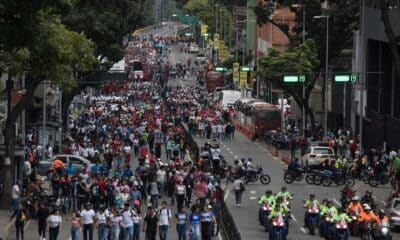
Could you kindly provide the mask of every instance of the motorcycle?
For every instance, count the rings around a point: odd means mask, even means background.
[[[331,214],[326,214],[322,219],[319,225],[319,232],[320,236],[324,237],[329,235],[330,230],[329,230],[331,225],[333,224],[333,218]]]
[[[295,182],[293,181],[302,181],[304,177],[304,175],[303,171],[294,171],[286,169],[285,168],[284,179],[285,183],[289,183],[288,184]]]
[[[373,239],[376,240],[390,240],[392,239],[392,235],[390,231],[390,227],[389,224],[384,224],[378,228],[374,233]]]
[[[335,224],[336,234],[336,239],[339,240],[347,240],[348,238],[348,227],[346,221],[340,221]]]
[[[267,203],[264,203],[260,208],[260,224],[266,228],[264,229],[268,232],[270,228],[269,224],[268,217],[272,209],[272,208],[271,204]]]
[[[320,208],[319,210],[318,206],[312,206],[307,209],[308,213],[307,219],[306,220],[306,224],[308,228],[311,235],[314,235],[315,231],[315,230],[319,224],[319,216]]]
[[[372,222],[365,222],[364,224],[364,228],[361,233],[361,239],[364,240],[371,240],[375,239],[373,237],[373,231]]]
[[[340,201],[341,203],[342,209],[346,209],[349,204],[351,200],[354,196],[356,192],[357,191],[352,190],[351,188],[347,188],[347,190],[345,186],[345,189],[341,190],[341,197]]]
[[[270,240],[285,240],[286,238],[287,232],[286,228],[287,228],[284,218],[284,216],[279,216],[281,217],[277,217],[272,220],[272,227],[270,235]]]
[[[350,215],[350,217],[352,221],[349,226],[350,235],[357,236],[358,236],[358,226],[357,222],[359,215],[359,213],[353,212],[351,212]]]
[[[259,179],[262,184],[266,185],[270,183],[271,179],[271,178],[268,174],[264,174],[263,172],[263,168],[260,166],[258,166],[256,171],[246,171],[246,173],[244,175],[244,183],[247,184],[250,182],[257,182],[258,180]]]

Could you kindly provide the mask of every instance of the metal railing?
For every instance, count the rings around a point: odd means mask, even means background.
[[[224,239],[229,240],[241,240],[241,235],[236,225],[232,215],[229,210],[223,198],[220,200],[219,213],[217,216],[217,218],[220,228],[223,232],[223,234],[222,235]],[[224,194],[221,195],[224,196]]]

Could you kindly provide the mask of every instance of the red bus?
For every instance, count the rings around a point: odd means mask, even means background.
[[[219,87],[223,87],[224,83],[223,82],[223,73],[215,71],[211,71],[207,73],[206,82],[206,87],[208,92],[212,92],[215,88]]]
[[[235,104],[235,112],[238,125],[244,130],[249,133],[251,138],[254,139],[262,137],[267,130],[278,130],[281,125],[281,112],[279,108],[274,105],[258,100],[250,98],[243,98],[238,100]]]

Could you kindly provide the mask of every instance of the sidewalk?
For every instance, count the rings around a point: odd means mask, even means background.
[[[11,230],[12,231],[14,230],[12,229],[14,225],[15,220],[13,219],[11,222],[9,221],[10,217],[8,213],[8,210],[0,210],[0,224],[1,228],[0,237],[7,238],[10,234]]]

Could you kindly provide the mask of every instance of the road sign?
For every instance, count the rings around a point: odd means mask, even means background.
[[[355,74],[347,74],[349,75],[345,74],[347,75],[335,75],[334,77],[334,81],[337,82],[356,82],[358,80],[358,76]]]
[[[205,36],[203,35],[206,34],[208,31],[208,25],[205,24],[201,24],[201,35]]]
[[[239,71],[233,71],[233,81],[235,82],[239,82],[240,76],[240,75]]]
[[[241,71],[240,74],[240,87],[242,88],[246,88],[247,82],[247,72],[243,71]]]
[[[238,63],[233,63],[233,64],[232,68],[233,72],[239,72],[239,70],[240,64]]]
[[[301,75],[300,76],[296,75],[287,75],[289,76],[284,76],[283,78],[283,82],[286,83],[301,83],[305,82],[305,76]]]
[[[242,67],[241,71],[247,71],[245,72],[250,71],[250,67]]]
[[[185,33],[185,36],[193,36],[193,34],[191,33]]]
[[[216,67],[216,69],[215,67],[216,71],[224,71],[227,69],[223,67]]]
[[[214,34],[214,40],[213,38],[214,42],[218,42],[219,38],[219,34]]]

